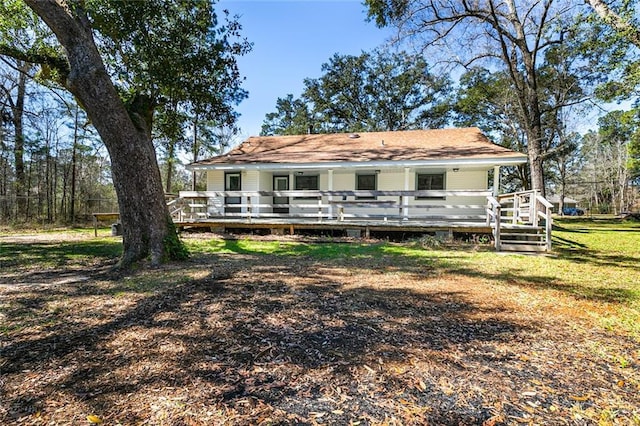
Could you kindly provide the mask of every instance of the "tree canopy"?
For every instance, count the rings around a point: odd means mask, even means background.
[[[262,134],[290,134],[312,132],[344,132],[398,130],[432,127],[442,127],[447,121],[448,109],[445,104],[450,82],[448,78],[434,75],[429,71],[427,62],[421,57],[412,56],[405,53],[393,53],[381,50],[364,52],[357,56],[336,54],[322,66],[323,75],[316,79],[305,79],[301,99],[294,99],[292,95],[278,99],[275,112],[267,114],[262,129]]]
[[[70,1],[7,0],[1,5],[0,34],[0,54],[40,66],[40,79],[59,84],[74,95],[99,133],[111,157],[113,182],[117,193],[124,233],[124,251],[121,265],[126,266],[150,255],[153,263],[184,254],[171,223],[165,203],[156,157],[151,139],[154,114],[159,108],[179,108],[187,114],[196,114],[228,124],[234,122],[233,106],[247,95],[240,87],[241,79],[234,58],[250,48],[246,41],[238,38],[240,27],[234,18],[221,25],[211,2],[203,0],[184,2],[157,0],[139,2],[94,0]],[[20,31],[27,37],[15,37]]]
[[[638,13],[638,2],[622,2],[614,1],[605,3],[598,0],[587,0],[594,8],[592,13],[584,13],[578,16],[575,30],[576,48],[588,64],[591,71],[594,83],[598,85],[596,92],[598,98],[607,102],[616,101],[624,101],[632,99],[640,94],[640,47]]]
[[[531,174],[531,188],[545,192],[543,165],[546,156],[545,147],[549,142],[543,119],[544,101],[541,97],[541,68],[548,50],[563,43],[569,24],[568,5],[556,0],[540,2],[527,0],[502,2],[494,0],[483,0],[478,2],[434,0],[422,0],[409,2],[388,0],[366,0],[369,10],[369,16],[380,26],[392,25],[399,28],[404,37],[410,38],[424,50],[446,52],[443,59],[466,67],[483,62],[502,71],[509,80],[520,120],[520,127],[524,130]]]
[[[223,11],[223,26],[212,2],[202,0],[179,3],[162,0],[150,0],[142,2],[90,0],[87,2],[93,29],[99,33],[98,46],[113,81],[124,99],[132,106],[137,98],[145,95],[156,109],[175,110],[176,106],[192,114],[196,111],[201,117],[217,121],[222,125],[232,125],[237,115],[233,108],[248,95],[240,86],[242,81],[235,58],[248,52],[250,48],[249,43],[239,37],[239,23]]]

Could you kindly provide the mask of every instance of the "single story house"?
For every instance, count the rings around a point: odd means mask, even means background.
[[[297,135],[285,136],[251,137],[228,153],[189,164],[188,170],[206,171],[208,197],[206,217],[250,216],[254,218],[265,217],[303,217],[333,219],[365,218],[382,219],[400,216],[405,219],[481,219],[485,217],[486,196],[499,194],[499,167],[520,165],[527,162],[526,155],[492,143],[478,128],[449,128],[448,129]]]
[[[554,194],[546,197],[547,199],[553,206],[554,211],[560,214],[560,197],[558,194]],[[564,200],[563,207],[565,209],[569,209],[578,210],[578,201],[565,195]]]
[[[500,190],[500,167],[521,165],[527,162],[527,155],[493,144],[478,128],[452,128],[447,129],[251,137],[228,153],[187,165],[191,171],[206,171],[207,191],[181,191],[178,199],[169,202],[172,215],[179,227],[243,228],[248,229],[265,228],[277,233],[299,229],[328,229],[369,234],[369,230],[443,233],[464,232],[493,234],[496,250],[548,250],[551,246],[551,205],[536,190],[502,194]]]

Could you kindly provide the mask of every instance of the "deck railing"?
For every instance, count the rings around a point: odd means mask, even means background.
[[[492,194],[488,191],[471,190],[419,191],[408,190],[382,191],[291,191],[182,191],[177,199],[172,201],[169,208],[175,221],[204,220],[214,218],[234,218],[242,220],[250,220],[260,218],[306,218],[310,220],[339,220],[360,219],[390,221],[395,220],[434,220],[485,221],[484,200]]]
[[[222,219],[247,223],[259,219],[283,220],[294,219],[312,222],[361,220],[369,222],[375,221],[390,222],[445,222],[449,224],[460,222],[493,228],[496,249],[500,252],[504,234],[504,248],[515,231],[531,230],[542,237],[547,250],[551,249],[552,205],[536,191],[524,191],[494,196],[488,191],[472,190],[419,191],[407,190],[389,191],[182,191],[177,198],[167,202],[174,221],[183,223]]]
[[[499,201],[492,196],[488,196],[487,199],[488,200],[486,212],[486,226],[493,226],[495,249],[500,252],[501,238],[502,207]]]
[[[496,197],[491,196],[487,197],[488,202],[486,211],[487,215],[487,225],[492,226],[495,239],[496,249],[500,251],[501,237],[502,230],[506,227],[512,227],[519,226],[537,228],[544,225],[544,230],[545,242],[547,250],[551,249],[552,216],[551,214],[553,205],[548,201],[537,191],[521,191],[507,194],[502,194]]]

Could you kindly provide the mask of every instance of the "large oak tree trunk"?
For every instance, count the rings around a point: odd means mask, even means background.
[[[528,112],[526,115],[527,151],[529,161],[531,177],[531,189],[539,191],[542,196],[545,196],[544,173],[543,160],[544,162],[543,149],[543,141],[542,114],[540,110],[540,101],[538,93],[537,78],[537,71],[535,67],[535,56],[523,46],[522,48],[525,65],[525,78],[526,90],[524,90],[526,98],[526,104],[524,107]]]
[[[542,135],[541,126],[539,125],[532,125],[530,129],[528,129],[527,134],[528,143],[527,150],[530,168],[530,175],[531,189],[539,191],[542,196],[546,195],[544,180],[543,154],[542,151]]]
[[[124,250],[120,265],[125,267],[150,255],[153,264],[157,264],[163,259],[165,240],[169,234],[171,221],[164,199],[160,173],[147,122],[142,117],[129,113],[114,87],[95,44],[88,19],[78,2],[68,4],[62,0],[24,0],[37,13],[55,34],[60,44],[64,47],[70,71],[65,84],[67,89],[76,96],[100,135],[110,155],[113,181],[117,194],[123,231]]]

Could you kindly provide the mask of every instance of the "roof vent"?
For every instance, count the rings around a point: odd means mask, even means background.
[[[385,144],[384,140],[381,140],[381,146],[384,147],[385,145]]]
[[[349,136],[350,139],[355,139],[360,138],[360,135],[356,133],[351,133]]]

